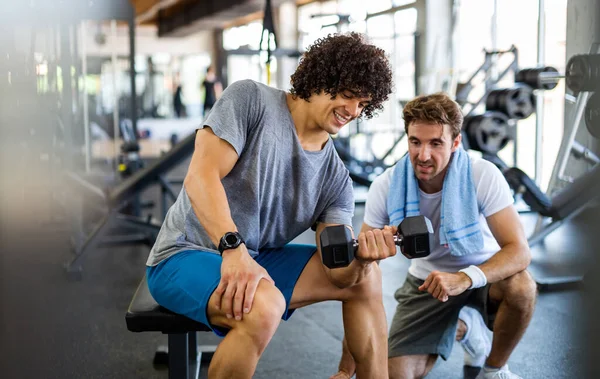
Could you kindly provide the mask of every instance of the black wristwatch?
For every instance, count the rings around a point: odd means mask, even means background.
[[[227,232],[221,237],[218,249],[221,255],[222,255],[225,250],[237,248],[240,244],[245,243],[245,242],[241,236],[238,232]]]

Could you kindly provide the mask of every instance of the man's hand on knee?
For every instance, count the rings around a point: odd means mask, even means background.
[[[250,312],[258,284],[261,279],[265,279],[274,284],[274,282],[265,269],[255,262],[248,253],[244,245],[240,245],[237,249],[227,251],[223,255],[223,261],[221,267],[221,280],[215,292],[217,296],[216,308],[223,311],[228,319],[234,318],[239,321],[243,318],[243,314]]]

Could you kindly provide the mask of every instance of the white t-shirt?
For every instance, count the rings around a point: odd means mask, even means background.
[[[478,265],[486,261],[501,249],[487,225],[486,218],[505,208],[513,203],[513,198],[508,184],[499,169],[489,161],[479,158],[471,157],[472,170],[480,216],[481,231],[483,236],[483,250],[463,256],[455,256],[451,255],[449,248],[440,245],[439,232],[442,191],[432,194],[427,194],[420,190],[420,213],[430,219],[434,232],[434,242],[430,255],[424,258],[412,259],[409,273],[424,281],[429,273],[435,270],[446,272],[456,272],[470,265]],[[390,167],[381,175],[374,180],[368,192],[365,211],[364,223],[374,228],[382,228],[389,223],[387,200],[394,166]]]

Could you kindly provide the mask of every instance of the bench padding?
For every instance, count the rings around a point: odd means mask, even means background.
[[[131,302],[126,315],[126,321],[128,330],[135,332],[139,332],[156,331],[168,334],[177,333],[184,333],[198,331],[208,331],[212,330],[205,325],[181,315],[172,312],[158,305],[151,295],[148,288],[146,277],[144,276]]]

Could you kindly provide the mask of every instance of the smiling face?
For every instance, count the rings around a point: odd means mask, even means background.
[[[336,97],[332,99],[330,94],[323,92],[311,96],[309,100],[310,107],[310,111],[315,122],[320,128],[330,134],[337,134],[342,127],[360,116],[363,110],[371,101],[371,97],[361,97],[356,92],[349,90],[345,90],[338,93]]]
[[[461,141],[461,136],[460,134],[453,140],[449,125],[443,125],[418,121],[415,121],[408,125],[408,140],[409,148],[408,153],[421,189],[427,193],[433,193],[438,192],[442,189],[443,181],[451,155],[458,147]]]

